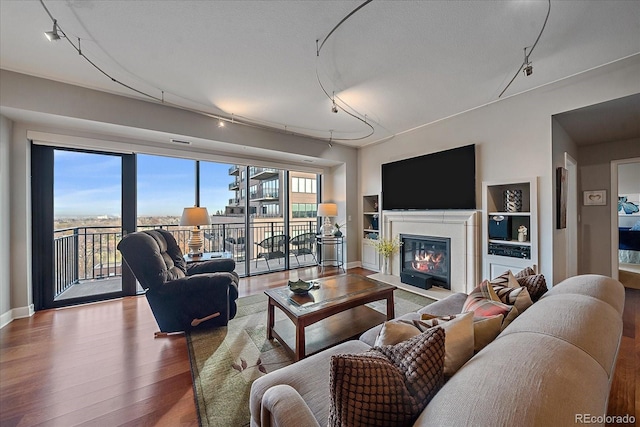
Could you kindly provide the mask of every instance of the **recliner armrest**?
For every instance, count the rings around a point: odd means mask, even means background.
[[[235,274],[232,272],[220,272],[218,273],[209,273],[190,276],[186,276],[182,278],[166,282],[155,289],[161,293],[195,292],[199,290],[216,293],[215,289],[220,289],[220,295],[227,294],[228,287],[235,285]]]
[[[230,258],[222,258],[218,259],[203,261],[187,264],[186,268],[186,272],[187,276],[206,273],[227,272],[232,272],[235,268],[235,261]]]
[[[298,392],[292,386],[281,384],[270,388],[265,392],[262,398],[261,423],[261,427],[281,427],[300,426],[311,427],[315,426],[320,427],[312,412]]]

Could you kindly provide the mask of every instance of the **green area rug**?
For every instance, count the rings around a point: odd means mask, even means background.
[[[237,299],[238,312],[235,318],[230,321],[227,327],[192,332],[187,334],[187,338],[196,402],[201,426],[219,426],[232,427],[250,425],[249,395],[252,382],[261,376],[292,363],[292,356],[275,340],[266,340],[267,297],[263,294]],[[394,294],[396,316],[415,311],[434,301],[425,297],[397,289]],[[368,305],[386,314],[386,301],[380,301]],[[276,309],[276,321],[286,318],[280,310]]]

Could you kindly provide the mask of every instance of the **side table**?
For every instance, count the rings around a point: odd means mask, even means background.
[[[333,236],[329,236],[317,235],[317,244],[319,249],[318,252],[319,253],[318,264],[323,272],[326,266],[333,266],[346,272],[344,265],[344,236],[337,237]]]
[[[187,254],[186,253],[183,257],[187,264],[198,262],[211,260],[223,258],[232,258],[232,253],[228,252],[206,252],[201,255],[192,257]]]

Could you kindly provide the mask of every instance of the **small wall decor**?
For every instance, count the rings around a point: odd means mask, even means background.
[[[597,190],[593,191],[583,191],[583,204],[586,206],[601,206],[606,205],[606,190]]]
[[[567,227],[567,178],[568,171],[563,167],[558,167],[556,170],[556,204],[557,214],[556,229],[563,229]]]

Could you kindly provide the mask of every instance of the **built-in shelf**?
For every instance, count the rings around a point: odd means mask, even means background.
[[[380,227],[380,199],[379,195],[364,195],[362,198],[363,224],[362,243],[361,247],[362,251],[362,264],[363,268],[372,269],[370,270],[378,271],[380,267],[380,257],[374,248],[370,243],[371,240],[370,235],[378,236]]]
[[[537,177],[518,181],[483,182],[483,211],[484,215],[483,238],[483,257],[484,263],[483,278],[493,278],[509,269],[515,273],[528,266],[538,268],[538,230],[537,207]],[[506,190],[520,190],[522,197],[518,211],[505,211],[505,194]],[[522,226],[527,227],[526,241],[518,241],[518,229]],[[498,224],[502,222],[502,227]]]
[[[528,241],[521,242],[517,240],[507,240],[489,239],[489,243],[509,244],[511,245],[530,246],[532,242]]]

